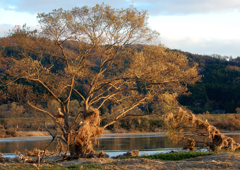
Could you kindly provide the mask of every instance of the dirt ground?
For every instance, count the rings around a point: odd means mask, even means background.
[[[129,170],[131,169],[136,170],[140,169],[163,170],[168,170],[185,169],[189,170],[202,169],[206,170],[207,169],[240,169],[240,153],[228,152],[230,153],[219,153],[215,155],[196,157],[198,158],[193,158],[180,161],[168,161],[145,159],[140,158],[132,159],[119,159],[99,158],[95,158],[87,159],[81,158],[77,160],[67,161],[61,162],[57,164],[63,167],[68,167],[72,165],[79,164],[94,164],[101,165],[101,169],[116,170]],[[17,169],[14,167],[20,167],[16,164],[20,164],[20,166],[25,166],[28,163],[5,163],[7,164],[0,163],[0,169]],[[39,166],[41,170],[41,166],[47,166],[51,167],[52,165],[48,163],[45,163]],[[59,156],[54,158],[51,158],[51,160],[59,160]]]
[[[134,169],[163,169],[161,170],[168,169],[172,170],[179,169],[233,169],[240,169],[240,153],[236,153],[230,152],[228,153],[219,153],[214,155],[197,157],[198,158],[193,158],[180,161],[168,161],[145,159],[140,158],[138,159],[107,159],[103,158],[93,159],[82,159],[64,162],[60,163],[62,166],[69,166],[75,164],[83,163],[88,164],[98,164],[102,165],[103,169],[127,169],[125,170]]]

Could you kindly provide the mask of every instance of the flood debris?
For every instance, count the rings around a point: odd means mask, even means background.
[[[198,118],[190,111],[183,110],[182,108],[179,108],[178,112],[174,114],[172,113],[165,115],[165,122],[168,128],[168,134],[167,134],[170,139],[174,141],[177,141],[177,143],[183,142],[187,145],[183,147],[192,151],[193,151],[196,143],[194,139],[185,136],[192,136],[194,137],[199,136],[203,136],[206,140],[202,143],[206,146],[208,146],[211,151],[218,151],[223,149],[233,151],[240,149],[240,144],[235,142],[232,138],[224,135],[214,126],[209,124],[208,120],[202,120]]]
[[[139,150],[133,150],[131,151],[130,151],[121,155],[119,155],[112,158],[116,158],[129,157],[138,157],[139,155]]]
[[[82,120],[79,124],[75,126],[73,132],[69,134],[70,140],[69,146],[69,150],[71,154],[71,156],[78,156],[86,158],[87,157],[98,156],[102,156],[105,154],[99,154],[94,151],[93,146],[93,142],[97,144],[97,140],[96,137],[100,136],[103,132],[104,128],[100,127],[99,128],[100,120],[100,114],[98,110],[96,109],[92,109],[85,115],[83,115]]]
[[[182,148],[186,150],[187,149],[191,150],[189,151],[194,151],[195,149],[195,145],[196,143],[194,139],[188,138],[186,144],[186,145]]]

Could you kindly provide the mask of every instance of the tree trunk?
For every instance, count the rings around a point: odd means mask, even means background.
[[[69,118],[68,120],[69,113],[69,109],[67,107],[69,106],[67,105],[62,104],[61,107],[62,111],[64,114],[64,127],[66,131],[68,130],[69,126]]]
[[[96,137],[100,136],[103,132],[103,128],[100,127],[100,122],[99,111],[96,109],[89,109],[89,111],[83,115],[83,117],[81,120],[79,124],[75,125],[75,126],[70,134],[67,134],[71,136],[70,137],[69,149],[70,153],[71,156],[90,157],[95,153],[93,147],[93,143]]]

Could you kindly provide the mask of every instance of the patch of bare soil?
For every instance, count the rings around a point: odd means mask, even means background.
[[[80,163],[89,164],[101,164],[103,169],[127,169],[125,170],[132,169],[168,169],[172,170],[179,169],[230,169],[240,169],[240,153],[234,153],[230,152],[232,153],[219,153],[214,155],[198,157],[197,158],[193,158],[180,161],[168,161],[145,159],[140,158],[136,159],[110,159],[106,158],[90,159],[85,159],[81,158],[77,160],[62,162],[61,165],[66,167],[75,164],[82,164]]]

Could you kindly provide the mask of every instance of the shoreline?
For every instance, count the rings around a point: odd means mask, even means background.
[[[142,133],[111,133],[103,134],[98,138],[115,138],[136,137],[146,137],[151,136],[162,137],[166,136],[166,132],[144,132]],[[15,141],[30,140],[28,141],[35,140],[50,140],[53,138],[50,136],[20,136],[18,137],[14,137],[0,138],[0,142],[10,142]],[[221,133],[225,135],[240,135],[240,131],[222,131]]]

